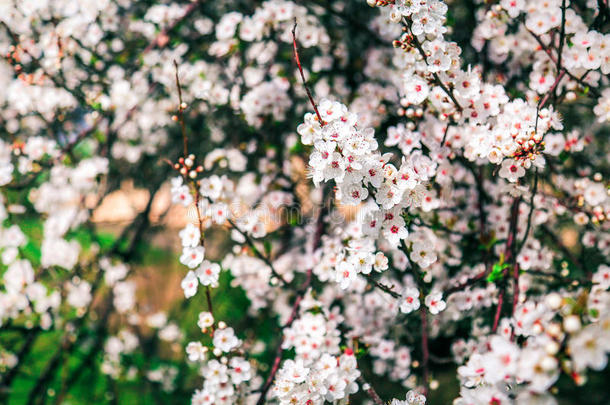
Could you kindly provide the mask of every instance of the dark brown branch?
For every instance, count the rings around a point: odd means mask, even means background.
[[[401,294],[393,290],[393,285],[389,287],[375,280],[369,275],[367,276],[366,277],[367,281],[373,286],[390,295],[395,298],[400,298]]]
[[[429,351],[428,332],[427,309],[425,305],[421,305],[419,310],[421,319],[421,329],[422,339],[421,343],[422,357],[423,380],[424,386],[424,395],[427,395],[429,390]]]
[[[531,228],[533,213],[535,209],[535,205],[534,201],[537,193],[539,179],[538,174],[538,170],[536,167],[534,175],[534,183],[532,193],[530,199],[529,206],[530,204],[530,210],[528,214],[526,227],[524,235],[522,239],[517,248],[516,254],[518,255],[521,250],[526,242],[529,233]]]
[[[273,264],[270,259],[261,253],[254,243],[252,239],[247,233],[242,231],[232,220],[228,218],[227,222],[245,238],[246,242],[256,256],[260,259],[270,268],[272,275],[285,285],[289,284],[282,275],[277,272]]]
[[[556,68],[557,71],[560,71],[562,67],[562,52],[565,40],[565,35],[566,13],[566,0],[562,0],[561,11],[562,11],[561,24],[559,41],[558,54]]]
[[[481,272],[470,278],[464,282],[449,288],[444,291],[443,294],[446,297],[456,292],[461,292],[466,288],[475,284],[480,281],[485,280],[488,273],[486,270]]]

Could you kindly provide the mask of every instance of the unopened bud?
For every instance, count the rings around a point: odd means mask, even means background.
[[[560,295],[557,293],[550,293],[546,298],[546,303],[549,308],[555,310],[559,309],[561,305],[562,300]]]
[[[569,333],[573,333],[578,331],[581,327],[581,322],[578,316],[574,315],[570,315],[565,318],[563,324],[564,330]]]
[[[554,357],[550,356],[545,356],[541,362],[540,366],[541,366],[543,370],[547,371],[551,371],[556,369],[557,367],[557,361]]]
[[[554,355],[558,352],[560,347],[559,347],[558,343],[554,341],[551,341],[545,345],[545,350],[548,355]]]

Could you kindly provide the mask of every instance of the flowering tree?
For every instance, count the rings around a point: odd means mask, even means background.
[[[473,1],[405,0],[332,1],[255,1],[5,0],[0,5],[0,47],[2,51],[0,104],[0,398],[26,404],[190,402],[197,404],[438,404],[557,404],[579,385],[578,403],[605,403],[603,380],[610,350],[610,211],[607,124],[610,119],[610,9],[606,1],[530,0]],[[151,239],[164,228],[150,218],[154,205],[167,191],[173,205],[185,207],[186,226],[174,231],[179,236],[181,285],[163,284],[185,296],[164,312],[150,312],[139,270],[145,265],[167,266],[151,257]],[[93,214],[126,178],[145,191],[147,202],[119,233],[105,231]]]

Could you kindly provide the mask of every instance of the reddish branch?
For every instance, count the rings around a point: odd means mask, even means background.
[[[543,42],[541,38],[530,30],[526,29],[538,43],[540,47],[549,57],[552,62],[557,66],[558,60],[553,53],[551,49]],[[591,87],[586,83],[584,82],[584,78],[588,73],[588,72],[580,78],[569,72],[566,68],[561,69],[573,80],[580,84],[581,86],[589,88],[590,92],[596,97],[600,97],[601,95],[599,91],[593,87]]]
[[[554,94],[559,83],[566,74],[568,72],[564,69],[562,69],[556,79],[549,91],[545,94],[544,98],[541,101],[539,105],[538,110],[544,107],[550,96]]]
[[[284,339],[285,337],[283,331],[287,328],[289,328],[298,317],[299,313],[300,304],[307,289],[311,283],[313,269],[309,269],[306,274],[306,279],[301,287],[301,290],[294,302],[290,316],[286,323],[282,327],[282,334],[276,350],[276,355],[269,375],[261,391],[260,399],[257,401],[257,405],[264,403],[266,395],[272,384],[278,371],[283,355],[284,350],[283,345]]]
[[[372,386],[368,383],[366,382],[362,376],[358,376],[358,381],[363,387],[367,386],[369,387],[365,390],[374,403],[374,404],[379,405],[383,405],[384,403],[383,401]]]
[[[313,268],[306,272],[306,278],[301,287],[293,304],[291,314],[287,321],[281,328],[282,334],[276,350],[276,353],[270,373],[261,390],[261,394],[256,405],[261,405],[265,402],[266,396],[274,380],[279,368],[283,355],[284,350],[282,346],[284,339],[284,330],[292,325],[293,322],[298,318],[300,305],[304,295],[311,284]],[[319,121],[321,126],[326,125],[322,119],[317,106],[309,89],[306,84],[305,78],[299,56],[296,38],[296,32],[297,22],[295,17],[295,23],[292,30],[294,55],[306,93]],[[324,207],[320,213],[317,222],[316,232],[314,236],[312,252],[320,246],[323,229],[323,221],[325,212]]]
[[[501,288],[498,298],[497,306],[494,318],[492,333],[496,332],[498,327],[503,305],[505,290],[505,288]]]
[[[515,258],[516,248],[515,244],[519,212],[519,205],[521,201],[521,197],[517,197],[513,200],[509,221],[509,230],[504,257],[504,262],[516,266],[516,256]],[[502,278],[503,282],[499,293],[497,306],[493,324],[492,333],[496,333],[502,310],[506,285],[505,286],[505,281],[507,274],[507,269],[504,269]],[[516,290],[515,292],[516,296],[518,293]]]
[[[261,405],[265,403],[265,399],[278,371],[283,355],[284,350],[282,346],[285,337],[283,331],[292,325],[297,318],[298,320],[300,304],[311,283],[312,279],[313,268],[307,269],[307,271],[305,280],[298,291],[297,296],[293,304],[290,316],[285,324],[281,328],[281,337],[276,350],[276,355],[274,359],[271,371],[261,390],[261,394],[257,402],[257,405]],[[320,212],[317,222],[316,229],[312,244],[312,252],[319,248],[324,228],[324,223],[325,209],[323,208]]]
[[[302,66],[300,61],[297,44],[296,37],[297,20],[295,17],[294,24],[292,31],[294,57],[299,70],[303,85],[307,94],[309,100],[314,110],[319,121],[321,126],[324,126],[326,123],[322,119],[317,106],[309,89],[307,85]]]
[[[184,157],[186,158],[188,154],[188,145],[184,117],[183,112],[185,108],[183,101],[180,81],[179,76],[179,69],[178,64],[176,60],[173,61],[175,68],[175,78],[179,101],[178,113],[178,117],[180,124],[181,128],[181,132],[183,140],[183,149]]]

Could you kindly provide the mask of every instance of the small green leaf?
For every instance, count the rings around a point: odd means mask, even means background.
[[[117,238],[116,236],[110,233],[99,233],[97,236],[97,242],[102,250],[106,250],[110,248],[113,245]]]
[[[491,283],[491,282],[495,282],[503,278],[503,270],[510,266],[506,263],[502,263],[503,259],[503,257],[501,257],[501,261],[493,265],[492,271],[491,272],[487,277],[487,281]]]
[[[41,255],[41,248],[30,241],[28,243],[20,248],[20,251],[23,257],[30,261],[35,266],[40,265]]]
[[[288,221],[289,225],[294,227],[295,226],[299,225],[299,220],[297,215],[289,215],[288,217]]]
[[[272,248],[271,243],[267,240],[266,239],[263,243],[265,253],[269,258]]]

